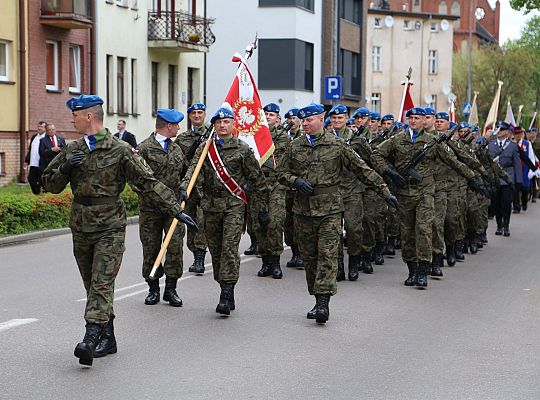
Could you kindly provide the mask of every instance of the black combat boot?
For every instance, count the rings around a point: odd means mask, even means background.
[[[469,245],[470,243],[468,237],[466,237],[463,241],[463,254],[468,254],[469,252]]]
[[[397,237],[395,243],[394,248],[397,250],[401,249],[401,241],[399,237]]]
[[[480,236],[480,240],[484,245],[487,244],[488,244],[488,242],[486,230],[484,230],[484,231]]]
[[[507,221],[503,227],[503,236],[505,237],[509,237],[510,235],[509,224]]]
[[[348,280],[351,281],[355,281],[357,280],[359,276],[359,271],[358,273],[361,263],[361,256],[351,256],[350,254],[349,258],[348,275]]]
[[[318,304],[316,308],[315,317],[317,323],[322,324],[326,323],[328,321],[329,317],[329,307],[330,295],[328,294],[322,294],[324,295],[319,295]]]
[[[244,252],[245,255],[253,255],[257,254],[258,250],[258,245],[256,239],[253,237],[251,237],[251,243],[250,247],[246,250]]]
[[[419,262],[418,267],[418,276],[416,284],[417,287],[427,287],[428,283],[427,276],[428,269],[430,264],[429,262]]]
[[[476,243],[478,249],[483,249],[484,245],[484,243],[482,241],[482,234],[475,234],[474,237],[474,239]]]
[[[177,278],[170,277],[166,276],[166,282],[163,296],[163,300],[170,303],[168,304],[175,307],[181,307],[183,304],[181,299],[178,295],[176,290],[177,282]]]
[[[344,258],[342,257],[338,257],[338,270],[336,279],[338,282],[341,281],[345,280],[344,260]],[[350,263],[350,258],[352,257],[349,257],[349,265]]]
[[[456,261],[455,248],[453,244],[446,244],[446,256],[447,264],[449,267],[453,267],[455,265]]]
[[[147,305],[153,305],[157,304],[160,300],[160,292],[159,279],[155,279],[153,280],[147,281],[149,288],[149,292],[144,302]]]
[[[316,315],[317,307],[319,303],[319,295],[315,295],[316,300],[316,304],[314,306],[307,314],[307,319],[316,319]]]
[[[455,243],[455,257],[457,261],[461,261],[465,260],[465,257],[463,252],[464,242],[461,240],[457,240]]]
[[[302,256],[298,253],[296,261],[296,268],[299,269],[304,269],[304,260]]]
[[[476,241],[476,237],[474,234],[470,236],[468,241],[469,243],[470,254],[477,254],[478,250],[478,244]]]
[[[388,255],[393,256],[396,254],[395,251],[395,246],[396,238],[394,237],[388,237],[384,251],[384,255]]]
[[[283,276],[282,270],[280,264],[280,255],[276,255],[278,256],[270,256],[271,258],[271,274],[273,279],[281,279]]]
[[[289,268],[296,268],[297,266],[298,248],[298,246],[296,245],[291,245],[292,255],[292,256],[291,260],[287,262],[286,266]]]
[[[271,266],[272,268],[271,262],[271,258],[272,256],[271,256],[266,255],[262,256],[262,261],[263,263],[260,270],[258,272],[258,276],[261,277],[266,277],[272,275],[272,271]]]
[[[79,358],[79,364],[91,366],[95,355],[95,348],[102,334],[103,330],[103,326],[99,324],[95,323],[86,323],[86,332],[82,342],[78,343],[74,351],[75,357]]]
[[[377,243],[374,249],[375,264],[377,265],[381,265],[384,264],[383,249],[384,251],[384,243]]]
[[[440,277],[444,276],[443,275],[442,269],[441,269],[443,265],[443,258],[442,254],[438,253],[434,253],[432,256],[432,261],[431,276]]]
[[[204,263],[206,251],[203,249],[195,249],[194,256],[194,261],[193,265],[189,268],[189,272],[192,272],[198,274],[204,274],[205,268]]]
[[[371,262],[371,257],[370,252],[366,252],[368,253],[362,253],[361,258],[362,256],[362,271],[367,274],[372,274],[373,272],[373,268]]]
[[[503,234],[503,223],[502,218],[497,216],[496,218],[497,228],[495,234],[499,236]]]
[[[230,315],[231,305],[235,308],[234,301],[234,285],[226,283],[220,283],[221,289],[220,297],[219,302],[216,308],[216,313],[224,315]]]
[[[98,358],[103,357],[109,354],[113,354],[117,353],[117,345],[115,337],[114,332],[113,318],[111,318],[104,328],[101,336],[95,348],[94,354],[94,358]]]
[[[408,278],[404,281],[404,285],[407,286],[415,286],[417,282],[418,277],[417,274],[418,264],[415,262],[407,262],[407,264],[409,272]]]

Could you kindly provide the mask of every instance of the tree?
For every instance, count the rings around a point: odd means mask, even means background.
[[[512,8],[518,11],[522,11],[526,14],[530,12],[531,11],[540,9],[540,0],[510,0],[510,4]]]

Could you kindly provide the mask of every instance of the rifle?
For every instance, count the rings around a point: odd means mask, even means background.
[[[480,153],[480,151],[486,148],[489,144],[489,138],[484,138],[484,143],[477,148],[474,152],[476,155]],[[500,130],[500,128],[497,128],[492,134],[491,136],[497,136]]]
[[[421,161],[426,155],[429,150],[433,147],[439,144],[447,142],[450,139],[457,128],[457,126],[455,126],[437,138],[435,138],[429,143],[425,145],[423,149],[419,150],[406,164],[396,170],[401,176],[405,178],[410,177],[414,179],[419,182],[423,181],[423,176],[419,172],[414,169]]]
[[[208,125],[210,126],[207,126],[205,131],[199,138],[194,141],[186,153],[186,158],[190,163],[192,159],[195,154],[195,153],[199,146],[211,136],[213,129],[213,125]]]
[[[383,140],[383,141],[386,140],[387,136],[394,134],[397,130],[398,128],[398,121],[395,121],[390,127],[385,129],[385,130],[378,134],[378,136],[370,141],[369,144],[371,145],[375,140],[379,138]]]
[[[345,142],[348,144],[356,137],[362,135],[366,129],[370,119],[368,118],[364,124],[360,126],[356,132],[354,132],[352,136]]]
[[[289,131],[292,127],[294,125],[294,121],[292,120],[281,126],[282,131]]]

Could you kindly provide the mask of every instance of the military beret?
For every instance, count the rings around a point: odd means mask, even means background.
[[[513,128],[512,131],[515,134],[525,133],[524,129],[520,126],[517,126]]]
[[[372,120],[376,120],[380,121],[381,120],[381,116],[380,113],[376,112],[371,112],[370,115],[370,119]]]
[[[454,122],[450,122],[449,127],[450,129],[454,128],[457,124]]]
[[[479,127],[476,125],[475,125],[471,127],[471,131],[474,132],[479,132]]]
[[[506,130],[510,130],[511,128],[511,126],[507,123],[503,121],[498,121],[496,124],[496,128],[500,128],[501,131]]]
[[[368,108],[364,107],[359,107],[353,114],[353,118],[357,118],[368,117],[370,116],[370,112]]]
[[[328,114],[329,116],[333,115],[337,115],[346,114],[348,113],[347,107],[341,104],[335,104],[331,109]]]
[[[459,130],[463,129],[467,129],[471,127],[470,126],[467,122],[463,121],[461,123],[460,121],[458,128]]]
[[[450,119],[450,117],[448,113],[446,112],[438,112],[435,114],[435,118],[437,119],[441,119],[449,121]]]
[[[268,103],[270,104],[265,105],[263,109],[263,110],[267,112],[271,112],[278,113],[278,115],[280,111],[280,107],[277,104],[273,103]]]
[[[399,131],[400,130],[404,128],[404,124],[403,123],[398,121],[397,123],[396,121],[396,127]]]
[[[79,95],[81,96],[72,98],[66,102],[67,107],[74,111],[85,109],[98,105],[102,105],[104,103],[102,98],[96,95]]]
[[[202,103],[194,103],[187,108],[187,112],[188,114],[192,112],[192,111],[199,110],[205,111],[206,109],[206,105]]]
[[[310,103],[310,104],[302,108],[298,111],[297,117],[301,119],[303,119],[311,116],[316,115],[323,113],[324,113],[324,107],[322,104],[314,103]]]
[[[538,131],[536,127],[534,127],[530,129],[530,132],[537,132]]]
[[[184,118],[184,115],[180,112],[174,109],[159,109],[156,111],[157,117],[158,117],[165,121],[169,123],[177,123],[181,122]]]
[[[299,109],[294,107],[288,110],[285,115],[285,118],[289,118],[297,116]]]
[[[220,107],[215,113],[212,117],[210,121],[213,124],[216,120],[227,119],[234,119],[234,115],[233,111],[229,108],[224,107]]]
[[[329,117],[327,117],[324,121],[324,125],[323,123],[324,128],[328,127],[331,123],[331,121]]]
[[[391,120],[391,121],[395,120],[394,115],[392,114],[386,114],[381,117],[381,122],[387,121]]]
[[[354,118],[350,118],[348,119],[347,120],[346,125],[354,125],[355,123],[355,122]]]
[[[413,107],[406,112],[406,117],[413,116],[411,115],[416,115],[425,116],[425,110],[421,107]]]
[[[426,115],[436,115],[436,113],[434,109],[430,107],[426,107],[424,108],[425,114]]]

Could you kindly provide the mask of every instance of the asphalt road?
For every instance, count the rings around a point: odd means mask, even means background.
[[[84,333],[84,291],[72,254],[70,234],[0,249],[0,399],[381,399],[540,399],[540,313],[540,249],[538,245],[540,205],[532,205],[528,213],[512,216],[511,238],[494,237],[491,223],[488,247],[453,268],[444,268],[444,279],[430,279],[428,291],[402,286],[407,270],[399,258],[389,259],[371,275],[361,274],[360,281],[340,283],[338,295],[332,298],[330,321],[322,327],[304,318],[314,301],[307,293],[303,271],[284,268],[284,280],[256,277],[261,260],[244,256],[236,292],[237,310],[227,319],[214,313],[220,290],[211,273],[196,278],[186,271],[192,260],[191,253],[185,252],[186,272],[178,287],[185,307],[173,308],[162,302],[154,306],[143,305],[146,287],[140,276],[141,250],[136,226],[127,227],[127,248],[116,286],[115,321],[119,353],[95,360],[92,368],[80,366],[72,351]],[[245,236],[240,247],[242,251],[250,244]],[[283,264],[291,257],[288,249],[282,257]],[[207,269],[212,268],[207,255]]]

